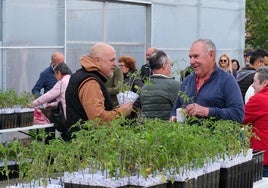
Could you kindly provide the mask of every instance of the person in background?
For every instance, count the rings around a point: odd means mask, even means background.
[[[140,94],[140,90],[144,83],[143,82],[139,75],[137,75],[136,62],[136,61],[133,57],[129,56],[121,56],[119,59],[119,66],[121,69],[123,73],[124,78],[124,82],[130,89],[130,91]],[[140,113],[140,103],[139,98],[134,102],[133,106],[133,110],[129,116],[128,115],[128,119],[135,119],[137,118],[139,113]]]
[[[65,118],[66,120],[66,106],[65,93],[70,77],[70,70],[68,66],[64,63],[57,63],[59,64],[55,65],[53,69],[54,75],[57,81],[53,88],[48,91],[47,92],[36,99],[30,104],[31,107],[35,107],[39,105],[42,105],[46,103],[49,103],[47,107],[45,108],[50,110],[48,114],[44,114],[47,115],[51,123],[55,123],[54,115],[53,115],[56,111],[58,103],[61,102],[64,113]],[[60,126],[59,125],[55,125],[55,127],[46,128],[45,131],[48,135],[45,139],[45,143],[46,143],[50,142],[48,141],[55,138],[55,128],[56,126]]]
[[[237,83],[234,77],[230,74],[218,67],[216,63],[216,45],[209,39],[197,39],[192,45],[189,52],[190,64],[194,72],[187,76],[182,83],[180,89],[182,95],[178,95],[170,115],[170,121],[176,121],[176,108],[184,108],[189,116],[194,116],[200,118],[214,117],[216,121],[220,119],[237,121],[241,123],[244,118],[244,107],[242,97]]]
[[[51,61],[50,66],[45,69],[45,70],[41,72],[39,78],[34,86],[32,90],[32,94],[37,97],[40,97],[41,95],[41,91],[43,88],[43,93],[45,93],[52,89],[54,85],[55,85],[57,81],[54,75],[54,73],[53,68],[59,63],[63,63],[64,61],[64,56],[62,53],[58,52],[54,52],[51,57]]]
[[[108,78],[106,83],[105,84],[107,88],[108,93],[110,94],[113,107],[114,108],[118,106],[119,105],[118,102],[117,97],[116,95],[120,92],[121,86],[120,84],[123,82],[123,74],[121,70],[117,65],[114,70],[113,76]]]
[[[248,48],[249,49],[245,49],[244,52],[244,64],[242,68],[247,67],[250,65],[250,58],[253,51],[252,49]]]
[[[170,115],[170,111],[171,111],[175,101],[178,94],[180,83],[172,78],[171,77],[171,67],[172,69],[171,61],[167,54],[164,51],[158,50],[150,56],[149,63],[153,74],[150,78],[150,84],[143,86],[141,90],[140,97],[141,109],[142,107],[141,114],[143,117],[152,118],[158,118],[164,120],[169,120]]]
[[[240,69],[240,65],[238,60],[234,59],[231,60],[232,64],[232,67],[234,70],[239,71]]]
[[[53,88],[33,101],[31,102],[30,106],[32,107],[36,107],[36,106],[45,104],[45,103],[49,103],[48,105],[49,106],[54,107],[56,108],[59,101],[61,101],[64,112],[65,117],[66,119],[66,108],[65,93],[68,83],[69,83],[70,75],[69,73],[70,71],[69,67],[64,63],[59,63],[54,68],[53,67],[54,75],[57,81]],[[53,100],[54,99],[56,99],[56,101],[50,103],[49,102]]]
[[[121,56],[119,59],[119,66],[123,74],[124,79],[124,83],[127,83],[130,88],[130,91],[132,91],[138,94],[139,94],[140,89],[143,85],[143,83],[141,79],[137,73],[136,65],[136,61],[133,57],[129,56]]]
[[[258,151],[262,150],[266,151],[264,153],[264,160],[263,177],[268,177],[268,128],[267,124],[268,120],[268,102],[267,104],[268,98],[268,67],[262,67],[258,69],[257,70],[254,76],[254,80],[252,86],[254,89],[254,94],[245,105],[245,118],[243,123],[246,124],[252,124],[253,126],[253,132],[256,136],[255,138],[255,136],[251,138],[251,148]]]
[[[233,69],[232,63],[230,57],[226,54],[222,54],[219,59],[218,63],[219,67],[228,72],[234,76],[236,79],[237,73],[237,71]]]
[[[112,46],[106,43],[97,43],[92,46],[88,55],[85,55],[80,58],[80,63],[82,68],[78,70],[71,76],[66,92],[66,105],[67,122],[66,120],[67,129],[62,136],[65,140],[70,140],[72,137],[72,132],[77,131],[77,129],[70,129],[72,125],[73,125],[79,121],[95,120],[96,119],[106,122],[110,121],[121,115],[129,115],[132,110],[133,103],[129,102],[121,105],[114,109],[111,102],[110,96],[104,83],[107,81],[107,78],[111,77],[113,73],[116,66],[116,52]]]
[[[254,95],[254,87],[253,89],[252,85],[250,85],[247,90],[245,94],[245,99],[244,97],[245,103],[247,103],[250,97]],[[262,51],[266,53],[266,55],[264,55],[263,62],[264,66],[268,66],[268,53],[265,52],[267,51]]]
[[[151,47],[147,49],[146,52],[146,63],[143,65],[142,66],[140,70],[140,75],[142,79],[143,83],[144,82],[149,79],[152,74],[151,67],[150,69],[149,63],[149,59],[152,54],[157,50],[155,47]]]
[[[267,60],[263,57],[268,56],[266,52],[265,51],[261,49],[257,49],[251,53],[250,61],[250,65],[241,69],[242,70],[238,71],[237,80],[238,83],[241,91],[244,102],[245,102],[245,96],[246,92],[250,86],[253,82],[253,78],[257,69],[260,67],[266,66],[265,65],[265,60]]]

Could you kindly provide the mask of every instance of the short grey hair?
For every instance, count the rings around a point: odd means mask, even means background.
[[[257,69],[256,72],[257,74],[258,72],[258,79],[260,82],[261,83],[266,80],[268,80],[268,67],[261,67]]]
[[[156,50],[156,52],[155,52],[150,56],[149,61],[150,68],[153,70],[155,69],[157,70],[162,68],[163,64],[168,63],[169,59],[168,55],[163,51],[161,50]]]
[[[193,45],[198,42],[200,42],[204,44],[204,51],[208,52],[210,51],[214,51],[215,56],[216,58],[216,46],[214,42],[210,39],[206,39],[200,38],[201,39],[196,39],[198,40],[194,41],[192,45]]]

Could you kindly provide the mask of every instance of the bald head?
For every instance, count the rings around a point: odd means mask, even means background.
[[[156,52],[157,49],[153,47],[151,47],[147,49],[146,52],[146,59],[149,60],[149,59],[154,52]]]
[[[55,67],[57,64],[65,62],[64,61],[64,55],[62,53],[58,52],[54,52],[51,57],[51,61],[52,67]]]
[[[103,58],[103,57],[107,56],[108,53],[115,53],[115,52],[114,48],[110,45],[106,43],[97,43],[93,45],[90,50],[89,55],[92,57],[99,57]]]
[[[95,46],[94,44],[90,50],[89,55],[100,68],[102,73],[108,77],[112,76],[114,70],[116,66],[116,53],[114,48],[110,45],[106,43],[96,43]]]

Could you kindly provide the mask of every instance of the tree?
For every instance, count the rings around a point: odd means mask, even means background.
[[[266,0],[246,0],[246,31],[247,35],[246,40],[246,45],[247,47],[258,48],[262,48],[268,50],[268,1]]]

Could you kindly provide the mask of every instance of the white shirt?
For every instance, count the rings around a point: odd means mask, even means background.
[[[251,96],[252,97],[254,94],[254,87],[253,89],[252,85],[250,85],[245,95],[245,105],[247,103]]]

